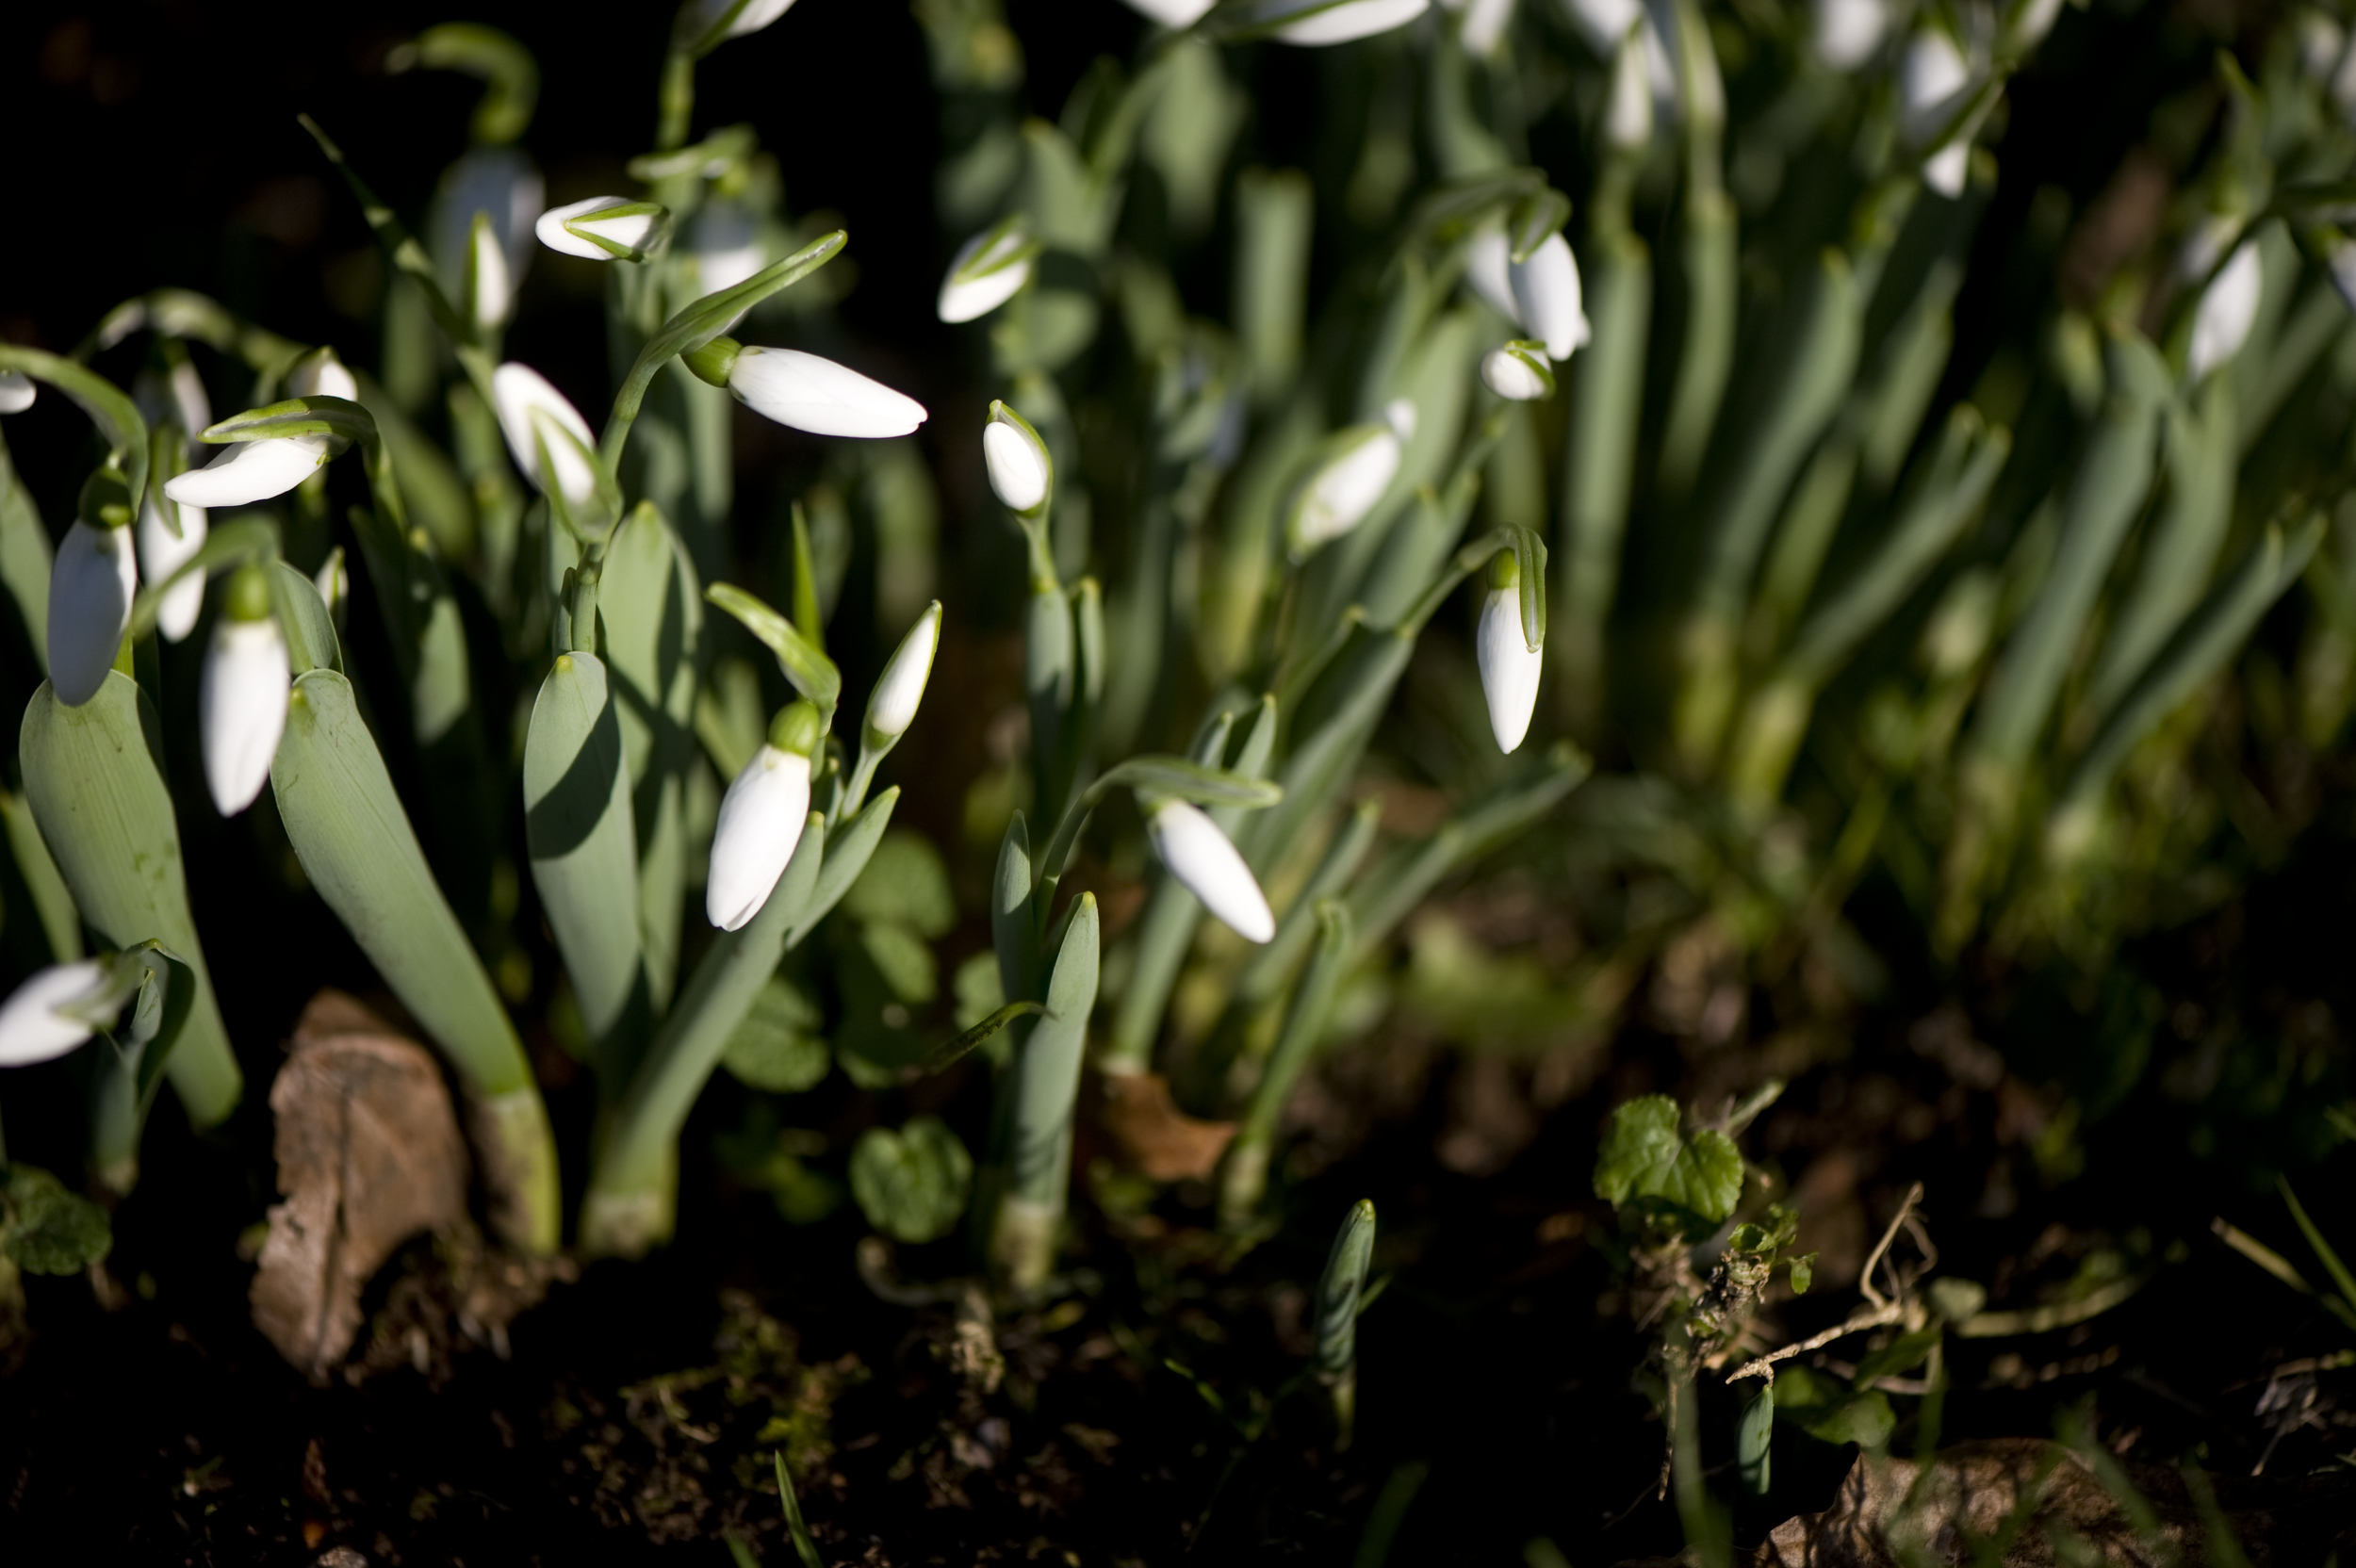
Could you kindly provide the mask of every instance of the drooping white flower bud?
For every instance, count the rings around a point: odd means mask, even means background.
[[[1477,661],[1494,735],[1501,751],[1510,755],[1523,743],[1531,720],[1544,662],[1543,648],[1532,648],[1525,639],[1518,587],[1519,572],[1514,554],[1502,551],[1492,564],[1476,629]]]
[[[1171,29],[1183,29],[1190,26],[1211,8],[1217,0],[1125,0],[1132,9]]]
[[[1166,800],[1150,807],[1147,815],[1148,833],[1154,852],[1172,874],[1216,918],[1251,942],[1265,943],[1274,936],[1274,921],[1263,891],[1234,844],[1206,812],[1186,801]]]
[[[312,580],[328,612],[332,624],[339,632],[344,626],[346,607],[350,594],[350,577],[343,547],[338,546],[332,548]]]
[[[596,492],[595,438],[581,413],[541,373],[518,362],[502,363],[493,374],[495,410],[514,461],[526,479],[544,493],[551,488],[551,475],[541,468],[544,449],[557,489],[567,502],[577,506],[586,503]]]
[[[192,363],[182,357],[159,373],[144,369],[133,382],[134,403],[151,427],[167,422],[177,424],[182,431],[192,433],[205,430],[212,422],[210,403],[200,373]]]
[[[1496,51],[1511,21],[1514,0],[1442,0],[1446,8],[1463,13],[1459,35],[1462,47],[1474,57],[1487,57]]]
[[[1506,319],[1517,326],[1522,326],[1512,288],[1510,253],[1512,248],[1501,227],[1493,225],[1475,234],[1466,243],[1464,280],[1477,295]]]
[[[795,0],[695,0],[692,8],[680,16],[679,35],[692,40],[709,40],[705,47],[765,29],[782,17],[792,7]]]
[[[291,678],[290,661],[282,630],[272,613],[269,568],[250,564],[232,576],[203,669],[199,696],[203,760],[208,790],[221,816],[234,816],[251,805],[270,778],[270,765],[286,723]]]
[[[299,360],[287,376],[286,390],[290,397],[325,396],[357,402],[359,394],[356,379],[349,368],[342,364],[332,349],[323,347]]]
[[[2197,384],[2213,368],[2231,359],[2243,346],[2251,332],[2262,299],[2264,276],[2258,246],[2254,240],[2244,240],[2206,286],[2196,310],[2188,355],[2188,379]]]
[[[477,214],[470,235],[467,281],[465,292],[471,308],[471,318],[478,328],[486,332],[497,329],[511,314],[514,291],[513,271],[487,214]]]
[[[751,921],[765,904],[798,844],[810,811],[811,751],[821,739],[817,709],[805,701],[784,708],[772,724],[769,738],[730,784],[719,807],[707,889],[707,915],[711,923],[722,930],[736,931]]]
[[[1429,9],[1430,0],[1264,0],[1252,15],[1252,21],[1268,23],[1292,17],[1274,27],[1273,36],[1279,41],[1300,46],[1330,46],[1380,34],[1406,24]]]
[[[690,229],[689,253],[695,268],[696,286],[704,296],[724,291],[750,279],[767,264],[768,256],[761,238],[758,215],[744,203],[725,198],[712,199],[696,213]]]
[[[79,707],[96,694],[112,665],[128,627],[138,579],[131,528],[103,527],[76,518],[59,544],[50,575],[46,642],[53,689],[59,701],[70,707]]]
[[[205,508],[175,503],[180,528],[179,536],[172,536],[152,490],[143,502],[137,535],[139,565],[143,580],[158,586],[200,549],[208,535],[208,516]],[[178,643],[192,629],[201,610],[205,588],[205,574],[193,573],[167,591],[158,608],[157,629],[167,642]]]
[[[448,167],[438,188],[430,222],[435,268],[451,297],[463,296],[470,266],[475,275],[475,308],[479,325],[490,327],[504,321],[529,265],[534,221],[545,206],[543,179],[523,152],[512,146],[472,148]],[[476,215],[487,220],[488,240],[477,237]]]
[[[887,438],[909,434],[928,417],[924,407],[910,398],[840,364],[797,350],[748,347],[738,350],[725,378],[728,390],[754,411],[780,424],[814,434],[860,438]]]
[[[1888,0],[1813,0],[1811,10],[1810,45],[1817,58],[1832,71],[1847,73],[1862,65],[1873,55],[1885,37],[1889,21]]]
[[[1052,455],[1038,432],[1002,400],[993,400],[982,437],[986,466],[993,490],[1003,504],[1019,514],[1031,514],[1045,504],[1052,490],[1054,472]]]
[[[1908,42],[1900,72],[1901,126],[1906,141],[1917,148],[1930,144],[1946,127],[1963,105],[1972,84],[1970,65],[1952,37],[1941,28],[1931,26],[1919,29]],[[1923,183],[1942,195],[1952,198],[1961,194],[1969,169],[1970,135],[1960,132],[1930,154],[1923,166]]]
[[[335,439],[322,433],[256,438],[228,445],[204,468],[188,470],[165,482],[166,497],[184,505],[212,509],[254,504],[292,491],[334,455]]]
[[[660,204],[617,196],[597,196],[550,209],[537,217],[533,230],[542,244],[560,253],[593,260],[642,260],[665,211]]]
[[[1298,558],[1355,528],[1387,490],[1399,466],[1403,449],[1397,434],[1387,424],[1367,424],[1340,433],[1329,445],[1330,455],[1301,490],[1287,530],[1291,551]]]
[[[1498,397],[1516,401],[1535,400],[1552,397],[1556,384],[1545,344],[1530,340],[1513,340],[1494,350],[1481,360],[1481,371],[1484,384]]]
[[[1544,343],[1550,357],[1559,362],[1567,359],[1590,339],[1590,326],[1584,315],[1580,279],[1573,254],[1563,237],[1558,232],[1542,242],[1524,262],[1510,263],[1510,277],[1521,326],[1531,337]]]
[[[1419,422],[1419,411],[1412,400],[1402,396],[1391,399],[1384,404],[1383,415],[1384,422],[1402,444],[1412,439]]]
[[[887,744],[897,740],[911,725],[923,697],[939,645],[942,611],[940,600],[931,602],[892,655],[872,692],[865,719],[865,735],[870,744]]]
[[[945,323],[960,323],[975,319],[998,308],[1021,290],[1033,274],[1036,248],[1020,218],[1008,220],[969,238],[954,257],[938,297],[937,315]]]
[[[19,413],[31,407],[37,399],[37,385],[30,378],[22,372],[13,370],[0,370],[0,415]]]
[[[1654,128],[1655,94],[1649,73],[1645,43],[1647,34],[1631,33],[1624,39],[1612,57],[1612,71],[1602,124],[1604,140],[1624,152],[1640,151],[1649,143]]]
[[[61,1014],[58,1009],[92,998],[104,988],[105,974],[97,959],[83,960],[46,967],[30,975],[0,1006],[0,1067],[20,1067],[49,1061],[66,1054],[92,1037],[92,1023]]]

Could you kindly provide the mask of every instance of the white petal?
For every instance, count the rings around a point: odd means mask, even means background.
[[[1404,396],[1390,400],[1383,410],[1384,422],[1402,444],[1412,439],[1419,420],[1418,411],[1414,401]]]
[[[1929,158],[1923,166],[1922,175],[1925,185],[1938,193],[1950,199],[1960,197],[1965,188],[1969,168],[1970,142],[1959,138]]]
[[[1644,12],[1639,0],[1562,0],[1562,9],[1592,49],[1602,58],[1611,58],[1630,28]]]
[[[2257,243],[2246,240],[2238,247],[2204,292],[2196,312],[2188,357],[2188,375],[2194,383],[2201,379],[2210,369],[2233,357],[2248,339],[2261,302],[2264,277]]]
[[[474,314],[476,324],[486,331],[501,325],[511,312],[513,290],[510,270],[504,251],[494,227],[486,223],[473,232],[474,290]]]
[[[723,930],[739,930],[761,909],[790,859],[805,827],[810,803],[810,760],[764,743],[728,789],[720,806],[711,857],[706,912],[711,923]]]
[[[199,701],[203,759],[208,789],[221,814],[233,816],[252,804],[270,778],[271,762],[286,722],[291,677],[287,649],[276,620],[235,621],[224,617],[217,623],[202,675]]]
[[[1464,48],[1476,57],[1485,57],[1493,54],[1501,41],[1512,17],[1514,0],[1470,0],[1464,7],[1464,16],[1460,36]]]
[[[60,543],[51,571],[48,599],[47,648],[53,689],[59,701],[70,707],[81,706],[98,692],[113,663],[127,628],[138,579],[130,528],[94,529],[77,518]]]
[[[1171,29],[1181,29],[1190,26],[1211,8],[1217,0],[1125,0],[1132,9]]]
[[[931,603],[891,657],[871,696],[865,727],[886,738],[896,738],[909,727],[918,710],[938,649],[942,611],[939,600]]]
[[[32,406],[37,398],[37,386],[31,378],[22,372],[13,370],[0,370],[0,414],[12,414],[21,412]]]
[[[141,578],[151,583],[161,583],[202,547],[208,533],[208,517],[205,508],[187,505],[177,507],[181,534],[173,538],[152,494],[143,504],[136,539]],[[193,573],[167,592],[158,609],[157,628],[167,642],[178,643],[191,631],[201,609],[205,584],[205,573]]]
[[[1029,513],[1047,498],[1048,471],[1031,439],[1011,424],[995,420],[985,425],[983,439],[987,470],[992,486],[1002,503],[1017,513]]]
[[[1546,382],[1531,365],[1504,346],[1485,355],[1480,367],[1483,382],[1497,395],[1510,400],[1534,400],[1546,397],[1550,390]]]
[[[756,215],[741,203],[719,198],[706,204],[693,219],[690,248],[695,269],[697,288],[706,295],[724,291],[750,279],[768,263]]]
[[[1274,935],[1274,922],[1262,890],[1233,843],[1204,811],[1185,801],[1170,801],[1156,807],[1148,822],[1149,835],[1155,852],[1175,877],[1215,917],[1250,941],[1264,944]]]
[[[1818,58],[1830,69],[1843,73],[1855,70],[1872,57],[1885,37],[1889,19],[1887,0],[1814,0],[1811,17],[1811,44]]]
[[[79,1001],[98,988],[103,978],[99,963],[86,958],[76,962],[47,967],[30,975],[0,1007],[0,1067],[16,1067],[44,1062],[64,1055],[90,1037],[92,1030],[89,1024],[58,1016],[55,1008]]]
[[[937,315],[944,323],[960,323],[980,318],[1012,298],[1030,278],[1033,269],[1030,258],[991,266],[997,258],[1019,252],[1026,241],[1021,231],[991,229],[971,237],[954,256],[937,300]],[[959,274],[971,266],[980,274],[960,280]]]
[[[1654,126],[1655,94],[1649,76],[1647,52],[1643,38],[1630,44],[1624,44],[1615,54],[1603,126],[1605,139],[1616,147],[1626,150],[1641,149],[1650,141]]]
[[[1274,35],[1281,41],[1302,46],[1326,46],[1350,41],[1389,31],[1417,18],[1429,8],[1430,0],[1349,0],[1344,4],[1318,10],[1297,23],[1277,28]]]
[[[579,411],[537,371],[517,362],[500,364],[492,376],[496,412],[515,463],[527,479],[545,493],[550,487],[540,469],[540,449],[545,444],[564,498],[577,505],[588,500],[596,489],[596,473],[586,453],[595,449],[596,440]]]
[[[287,380],[286,390],[291,397],[329,396],[357,402],[359,394],[355,377],[350,369],[331,355],[316,354],[303,359]]]
[[[544,207],[544,182],[526,155],[515,147],[473,148],[449,166],[438,188],[432,216],[433,244],[436,268],[453,297],[460,291],[470,245],[474,214],[486,215],[502,254],[508,294],[519,286],[530,264],[534,220]]]
[[[1574,256],[1564,237],[1559,233],[1549,236],[1524,263],[1510,264],[1510,276],[1523,328],[1534,338],[1546,343],[1549,356],[1561,362],[1588,341],[1591,329],[1583,313],[1581,284]]]
[[[270,499],[292,490],[318,470],[330,455],[331,437],[319,434],[260,438],[229,445],[204,468],[186,471],[165,482],[165,494],[174,501],[211,509],[245,505]]]
[[[1953,39],[1940,28],[1927,27],[1917,31],[1908,42],[1900,69],[1901,121],[1907,139],[1919,146],[1946,123],[1960,106],[1971,81],[1970,66]]]
[[[840,364],[799,351],[748,347],[740,351],[729,376],[729,388],[745,404],[773,421],[814,434],[865,438],[884,438],[908,434],[925,420],[927,413],[917,401]]]
[[[1523,743],[1531,720],[1544,662],[1543,650],[1530,650],[1524,638],[1518,590],[1491,588],[1484,599],[1477,626],[1476,647],[1477,659],[1494,736],[1502,752],[1510,754]]]
[[[742,37],[765,28],[779,19],[794,4],[795,0],[750,0],[731,24],[728,30],[728,37]]]
[[[1513,292],[1511,280],[1510,243],[1501,229],[1493,227],[1475,235],[1466,244],[1464,280],[1481,299],[1505,318],[1519,327],[1523,325]]]
[[[1367,437],[1333,461],[1312,481],[1297,523],[1299,544],[1304,547],[1320,544],[1353,530],[1381,498],[1396,474],[1401,456],[1401,445],[1389,427],[1371,427]]]

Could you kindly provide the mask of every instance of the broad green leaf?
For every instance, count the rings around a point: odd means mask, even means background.
[[[1712,1229],[1731,1216],[1739,1200],[1742,1184],[1742,1161],[1732,1141],[1720,1133],[1704,1129],[1688,1136],[1680,1131],[1681,1113],[1675,1100],[1655,1094],[1628,1102],[1614,1109],[1594,1170],[1595,1192],[1616,1207],[1644,1204],[1650,1199],[1703,1222],[1700,1229]]]
[[[898,1000],[913,1007],[927,1004],[938,996],[940,987],[938,960],[922,937],[910,928],[892,921],[864,923],[859,930],[859,943]]]
[[[0,1220],[0,1253],[29,1274],[72,1275],[103,1259],[112,1247],[111,1228],[104,1209],[65,1188],[55,1176],[37,1168],[19,1164],[7,1167],[6,1217]]]
[[[768,718],[762,708],[758,674],[747,660],[732,657],[718,662],[696,697],[694,714],[694,731],[724,782],[734,778],[757,752],[764,737]]]
[[[817,1033],[824,1021],[818,1008],[791,982],[774,975],[763,985],[744,1017],[729,1038],[721,1061],[730,1074],[748,1086],[772,1093],[799,1093],[815,1086],[826,1074],[831,1061],[826,1040]]]
[[[36,666],[44,676],[47,671],[46,628],[48,585],[53,555],[52,547],[32,497],[15,470],[4,438],[0,440],[0,582],[18,611]]]
[[[273,603],[286,640],[292,673],[299,675],[318,667],[342,672],[343,664],[340,644],[326,606],[312,580],[281,560],[273,575]]]
[[[1885,1449],[1897,1422],[1887,1396],[1877,1389],[1856,1393],[1805,1367],[1787,1364],[1778,1373],[1774,1387],[1774,1400],[1792,1425],[1820,1441],[1839,1446],[1856,1444],[1870,1450]]]
[[[1881,1378],[1902,1374],[1921,1364],[1940,1343],[1944,1335],[1943,1325],[1935,1324],[1922,1330],[1901,1335],[1887,1346],[1868,1353],[1858,1362],[1852,1381],[1854,1386],[1863,1389]]]
[[[901,1241],[917,1245],[948,1234],[964,1210],[972,1186],[973,1161],[957,1136],[937,1118],[920,1115],[896,1133],[877,1126],[863,1132],[849,1161],[853,1195],[872,1226]]]
[[[851,917],[864,922],[888,922],[903,925],[929,939],[944,937],[957,923],[957,911],[947,870],[938,851],[923,836],[905,830],[883,834],[867,864],[843,899],[843,907]]]
[[[167,1071],[198,1127],[216,1125],[236,1107],[242,1083],[190,913],[173,806],[156,763],[155,717],[134,680],[119,672],[109,672],[96,696],[77,709],[64,708],[44,682],[26,708],[19,743],[26,794],[40,831],[84,920],[119,949],[155,939],[188,962],[199,985],[188,1031]]]
[[[591,653],[559,655],[535,701],[524,756],[523,779],[526,833],[534,885],[575,990],[589,1037],[602,1047],[612,1042],[642,978],[636,837],[619,727],[604,664]],[[627,1060],[610,1055],[603,1065],[627,1071]]]

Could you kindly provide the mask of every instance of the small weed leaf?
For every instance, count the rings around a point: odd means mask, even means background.
[[[35,1167],[15,1164],[8,1168],[6,1217],[0,1217],[0,1253],[28,1273],[69,1276],[104,1258],[111,1248],[111,1227],[106,1213],[93,1203],[67,1190],[55,1176]]]
[[[826,1041],[815,1032],[823,1020],[817,1008],[792,982],[774,976],[765,982],[743,1021],[729,1037],[722,1062],[729,1073],[749,1087],[775,1093],[800,1093],[816,1086],[826,1074],[830,1061]]]
[[[967,1205],[973,1172],[972,1159],[954,1133],[936,1117],[915,1117],[899,1132],[871,1127],[858,1141],[849,1163],[853,1195],[871,1224],[894,1239],[916,1245],[947,1235]]]
[[[1733,1214],[1742,1186],[1742,1160],[1733,1142],[1720,1132],[1703,1130],[1689,1135],[1681,1134],[1679,1106],[1668,1096],[1646,1096],[1615,1108],[1600,1150],[1594,1178],[1595,1192],[1616,1207],[1632,1206],[1646,1212],[1665,1211],[1685,1221],[1689,1233],[1711,1231]]]

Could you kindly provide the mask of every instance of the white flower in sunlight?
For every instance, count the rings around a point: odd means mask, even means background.
[[[1007,220],[970,238],[954,257],[938,297],[937,313],[941,321],[956,324],[973,320],[996,309],[1019,292],[1033,273],[1036,247],[1031,244],[1028,233],[1019,219]]]
[[[359,390],[353,373],[341,363],[331,349],[320,349],[300,360],[287,377],[286,391],[290,397],[328,396],[354,401],[359,400]]]
[[[544,211],[536,220],[533,230],[542,245],[563,253],[598,261],[642,259],[666,210],[656,204],[616,196],[597,196]]]
[[[70,526],[60,543],[50,573],[46,645],[53,689],[59,701],[72,708],[82,705],[97,693],[112,666],[127,629],[138,582],[132,531],[127,527],[96,528],[79,518]]]
[[[1051,454],[1038,433],[1002,401],[992,401],[983,435],[986,468],[994,492],[1004,505],[1020,514],[1029,514],[1045,503],[1052,490],[1054,469]]]
[[[185,505],[217,508],[252,504],[275,498],[298,487],[335,454],[335,439],[324,433],[258,438],[227,445],[206,466],[183,472],[164,483],[167,497]]]
[[[33,1065],[63,1056],[89,1039],[95,1031],[91,1023],[62,1014],[58,1009],[93,999],[104,988],[105,976],[98,960],[85,959],[43,968],[30,976],[0,1005],[0,1068]]]
[[[0,415],[19,413],[30,408],[37,400],[38,388],[32,379],[22,372],[13,370],[0,370]]]
[[[1846,73],[1863,65],[1882,43],[1890,23],[1888,0],[1813,0],[1811,10],[1810,45],[1818,59],[1831,70]]]
[[[520,363],[511,362],[498,366],[492,380],[497,416],[516,466],[529,482],[545,493],[550,489],[550,477],[541,469],[543,449],[553,469],[554,483],[566,501],[577,506],[587,502],[596,492],[595,438],[581,413],[541,373]]]
[[[1274,921],[1262,890],[1230,839],[1203,810],[1186,801],[1167,800],[1151,807],[1147,816],[1149,837],[1155,853],[1175,878],[1216,918],[1251,942],[1265,943],[1274,936]]]
[[[744,204],[725,198],[710,200],[695,215],[690,228],[688,251],[695,269],[696,287],[704,296],[724,291],[750,279],[767,264],[767,253],[761,238],[758,213]]]
[[[492,327],[504,320],[529,265],[534,222],[545,205],[543,178],[522,151],[511,146],[471,148],[446,170],[437,188],[429,225],[436,272],[453,300],[463,296],[470,261],[475,272],[478,323]],[[488,239],[477,239],[475,219],[479,213],[487,220]]]
[[[1402,444],[1389,424],[1366,424],[1341,433],[1329,443],[1330,455],[1301,489],[1287,531],[1293,555],[1300,557],[1356,528],[1388,489],[1402,458]]]
[[[1422,15],[1430,8],[1430,0],[1262,0],[1242,19],[1269,28],[1274,39],[1299,46],[1328,46],[1363,39],[1398,28]]]
[[[928,417],[925,409],[914,400],[840,364],[795,350],[750,347],[740,350],[728,374],[728,390],[754,411],[780,424],[814,434],[863,438],[886,438],[909,434]]]
[[[161,584],[200,549],[208,534],[208,516],[205,508],[172,502],[176,508],[181,533],[174,538],[152,490],[143,501],[137,535],[139,574],[150,583]],[[192,629],[200,612],[205,586],[205,573],[195,571],[166,592],[158,608],[156,628],[167,642],[178,643]]]
[[[1493,225],[1477,233],[1466,242],[1464,280],[1474,292],[1496,311],[1517,327],[1522,325],[1511,285],[1511,245],[1501,226]]]
[[[1216,4],[1216,0],[1124,0],[1132,9],[1171,29],[1185,29],[1198,21]]]
[[[1461,13],[1459,37],[1464,51],[1477,57],[1488,57],[1497,50],[1512,19],[1514,0],[1441,0],[1446,8]]]
[[[891,656],[870,696],[865,721],[865,732],[878,743],[895,741],[910,727],[919,708],[939,646],[942,614],[941,601],[933,600]]]
[[[1549,355],[1558,362],[1565,360],[1590,338],[1590,327],[1583,312],[1581,283],[1573,253],[1563,237],[1558,232],[1542,242],[1525,262],[1510,263],[1510,276],[1520,325],[1531,337],[1544,343]]]
[[[1917,148],[1930,146],[1961,110],[1972,89],[1972,73],[1959,47],[1943,29],[1924,26],[1909,40],[1900,71],[1901,125],[1906,141]],[[1923,183],[1950,199],[1961,194],[1968,172],[1971,137],[1967,126],[1933,150],[1923,165]]]
[[[1513,554],[1503,553],[1491,572],[1477,623],[1476,652],[1481,679],[1495,739],[1501,751],[1510,755],[1523,743],[1531,721],[1544,661],[1543,649],[1530,647],[1525,639],[1518,587],[1518,569]]]
[[[199,714],[205,776],[218,811],[224,816],[234,816],[251,805],[270,779],[270,766],[286,724],[291,678],[288,651],[279,625],[271,612],[266,568],[246,567],[233,578],[224,609],[216,623],[199,685]]]
[[[718,929],[734,931],[748,923],[765,904],[798,845],[810,812],[810,760],[806,753],[782,749],[772,742],[762,745],[731,783],[721,802],[712,846],[707,893],[707,917]]]
[[[2188,379],[2196,384],[2213,368],[2231,359],[2243,346],[2251,332],[2261,302],[2264,277],[2259,251],[2255,240],[2244,240],[2208,284],[2196,309],[2188,355]]]
[[[1480,367],[1482,380],[1493,393],[1509,400],[1523,401],[1541,400],[1552,396],[1556,384],[1545,344],[1530,340],[1513,340],[1500,346],[1483,357]]]

